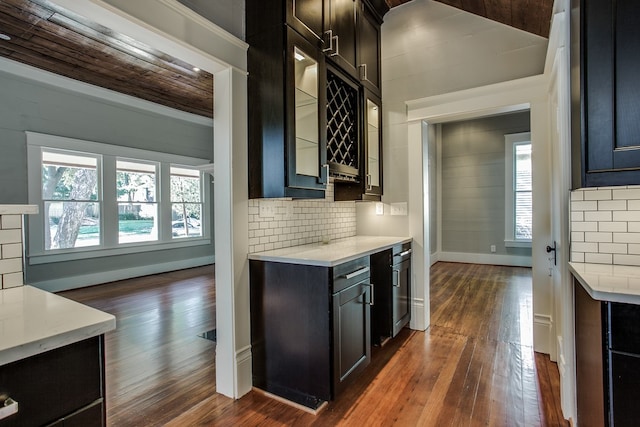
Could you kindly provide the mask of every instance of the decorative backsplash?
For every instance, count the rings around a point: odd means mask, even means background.
[[[578,262],[640,266],[640,186],[621,186],[617,187],[601,187],[575,190],[571,194],[571,261]]]
[[[332,240],[349,237],[356,235],[356,211],[355,202],[333,202],[333,183],[328,186],[324,200],[256,199],[249,200],[249,253],[319,242],[326,238]]]

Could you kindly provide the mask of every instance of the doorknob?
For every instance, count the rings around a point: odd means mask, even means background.
[[[554,259],[554,265],[557,265],[557,256],[556,245],[556,241],[553,242],[553,247],[552,247],[548,245],[546,247],[546,252],[548,253],[553,252],[554,254],[553,261]]]

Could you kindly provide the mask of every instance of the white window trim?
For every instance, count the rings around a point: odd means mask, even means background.
[[[531,143],[531,132],[523,132],[525,133],[506,134],[505,137],[505,238],[504,242],[506,247],[510,247],[531,248],[532,244],[532,239],[515,239],[515,226],[514,222],[515,216],[514,185],[515,185],[514,166],[514,145],[526,143]]]
[[[169,222],[158,219],[161,225],[157,241],[117,244],[117,223],[114,219],[113,207],[118,205],[114,195],[108,194],[110,186],[102,186],[103,215],[101,215],[101,246],[44,251],[44,223],[42,215],[29,215],[28,220],[29,264],[33,265],[65,261],[179,248],[211,244],[210,220],[211,216],[210,196],[210,179],[205,175],[203,180],[202,197],[204,221],[201,222],[202,237],[176,239],[172,238]],[[196,167],[210,163],[210,160],[106,144],[27,131],[28,177],[28,193],[29,203],[37,205],[43,213],[41,166],[41,152],[43,147],[54,149],[67,150],[103,156],[102,175],[97,179],[107,181],[115,177],[116,159],[126,158],[159,163],[160,180],[158,183],[160,194],[158,201],[160,215],[170,216],[170,201],[169,212],[161,207],[161,200],[170,200],[170,186],[161,181],[170,179],[169,170],[171,165],[180,165],[190,167]],[[116,236],[115,240],[103,238],[108,235]],[[115,223],[116,230],[111,229]]]

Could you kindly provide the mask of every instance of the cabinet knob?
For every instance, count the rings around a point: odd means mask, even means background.
[[[19,407],[18,402],[9,397],[4,400],[4,404],[0,408],[0,420],[4,419],[14,414],[18,413]]]

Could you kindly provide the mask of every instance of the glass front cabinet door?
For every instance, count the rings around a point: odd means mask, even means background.
[[[382,172],[381,151],[382,147],[381,122],[382,117],[381,110],[381,103],[379,98],[365,90],[365,141],[366,164],[365,187],[365,194],[378,196],[382,195]]]
[[[287,149],[287,183],[292,197],[296,197],[296,189],[305,190],[324,190],[328,181],[328,171],[326,166],[326,116],[324,105],[324,67],[322,55],[316,48],[303,38],[290,29],[288,35],[287,58],[288,75],[286,88],[288,100]]]

